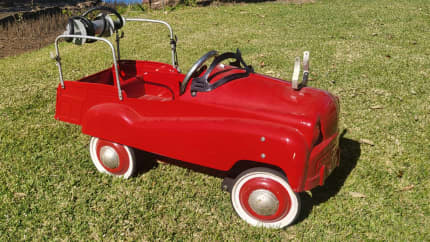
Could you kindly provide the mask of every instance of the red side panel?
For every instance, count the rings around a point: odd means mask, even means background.
[[[176,159],[220,170],[229,170],[237,161],[246,160],[270,164],[277,166],[284,170],[289,178],[290,185],[297,191],[301,190],[304,185],[303,175],[307,169],[308,149],[302,134],[285,126],[265,121],[234,117],[236,114],[223,110],[210,109],[176,101],[163,102],[155,101],[141,101],[128,98],[120,103],[105,103],[93,106],[86,114],[82,121],[82,132],[89,135],[109,140]]]
[[[56,111],[55,118],[62,121],[79,125],[82,113],[82,106],[85,99],[85,95],[80,94],[85,93],[86,89],[83,87],[73,85],[67,86],[67,91],[59,85],[57,89],[57,94]],[[80,95],[74,95],[78,92]]]
[[[79,125],[81,125],[81,121],[82,117],[86,112],[88,108],[98,103],[113,101],[118,101],[118,96],[116,88],[111,85],[92,83],[65,81],[65,88],[63,88],[59,85],[57,89],[57,98],[55,119]]]

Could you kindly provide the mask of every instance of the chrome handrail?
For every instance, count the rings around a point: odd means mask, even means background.
[[[112,43],[108,40],[104,38],[96,37],[92,36],[76,35],[59,35],[55,40],[56,57],[55,58],[59,70],[61,87],[64,89],[65,88],[62,71],[60,54],[59,52],[58,43],[59,39],[68,38],[74,38],[91,39],[103,41],[109,45],[112,51],[112,55],[114,64],[114,76],[117,87],[118,92],[119,100],[123,100],[118,72],[118,66],[116,57],[115,53],[115,49]]]
[[[125,18],[126,21],[146,22],[165,24],[164,25],[169,29],[170,35],[170,42],[172,54],[172,64],[176,70],[177,69],[180,72],[177,56],[176,47],[176,39],[173,33],[172,27],[166,22],[165,21],[148,19],[132,18]]]
[[[59,71],[59,75],[61,86],[63,89],[65,88],[62,70],[60,54],[58,46],[58,40],[66,38],[75,38],[88,39],[99,40],[104,42],[108,44],[112,51],[112,55],[114,64],[114,76],[118,92],[119,99],[123,100],[120,83],[118,68],[118,62],[114,46],[110,41],[104,38],[92,36],[82,35],[68,35],[64,34],[58,36],[55,40],[56,57],[55,55],[54,59],[56,60]],[[129,21],[144,22],[159,23],[165,25],[169,29],[170,37],[170,41],[172,56],[172,63],[174,68],[179,72],[180,72],[179,66],[177,58],[176,45],[176,38],[173,33],[172,27],[165,21],[148,19],[132,18],[127,18],[124,20]]]

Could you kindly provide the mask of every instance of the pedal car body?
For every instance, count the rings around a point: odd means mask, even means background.
[[[111,43],[113,62],[112,67],[75,81],[63,80],[57,42],[60,38],[73,37],[73,35],[62,35],[56,39],[57,61],[60,72],[60,83],[57,89],[56,119],[81,126],[83,133],[91,136],[90,149],[91,158],[99,171],[128,178],[135,170],[134,148],[186,162],[223,171],[227,173],[238,164],[253,164],[249,168],[229,177],[232,182],[227,184],[232,196],[232,204],[239,216],[252,225],[271,227],[284,227],[292,223],[299,213],[300,203],[298,193],[324,184],[324,180],[339,163],[338,124],[339,105],[336,97],[325,91],[306,86],[293,90],[291,82],[256,73],[243,60],[239,52],[221,54],[210,52],[198,60],[187,75],[181,74],[173,58],[173,65],[158,62],[134,60],[119,60]],[[215,61],[209,66],[202,65],[211,56]],[[234,59],[234,63],[222,64],[228,59]],[[88,36],[96,40],[102,40],[102,38]]]

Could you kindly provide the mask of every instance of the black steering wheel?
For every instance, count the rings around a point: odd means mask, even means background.
[[[180,90],[180,95],[182,95],[184,93],[188,83],[196,71],[210,58],[218,55],[218,52],[213,50],[211,51],[210,51],[201,57],[191,68],[186,75],[181,85]]]

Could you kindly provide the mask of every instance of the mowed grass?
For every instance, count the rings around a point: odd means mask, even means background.
[[[339,96],[341,101],[341,130],[348,130],[341,142],[341,166],[333,173],[324,186],[302,194],[303,208],[297,223],[283,230],[268,230],[249,226],[236,215],[231,207],[229,194],[221,191],[219,178],[176,166],[159,165],[128,180],[119,179],[98,173],[90,160],[88,149],[89,138],[81,133],[79,127],[54,120],[58,71],[48,52],[54,50],[53,44],[40,50],[0,60],[0,240],[153,240],[379,240],[422,241],[430,239],[430,184],[429,179],[430,161],[430,5],[427,0],[366,1],[360,0],[323,1],[308,4],[262,3],[199,8],[180,8],[173,11],[129,12],[128,16],[161,19],[169,22],[178,36],[178,55],[181,68],[185,73],[197,59],[209,50],[230,51],[240,48],[245,60],[259,72],[286,79],[291,78],[294,57],[309,49],[311,53],[311,86],[325,89]],[[125,26],[121,50],[123,58],[137,58],[171,63],[167,28],[147,24],[130,23]],[[68,43],[60,45],[66,79],[75,79],[108,67],[111,63],[109,52],[101,42],[77,48]]]

